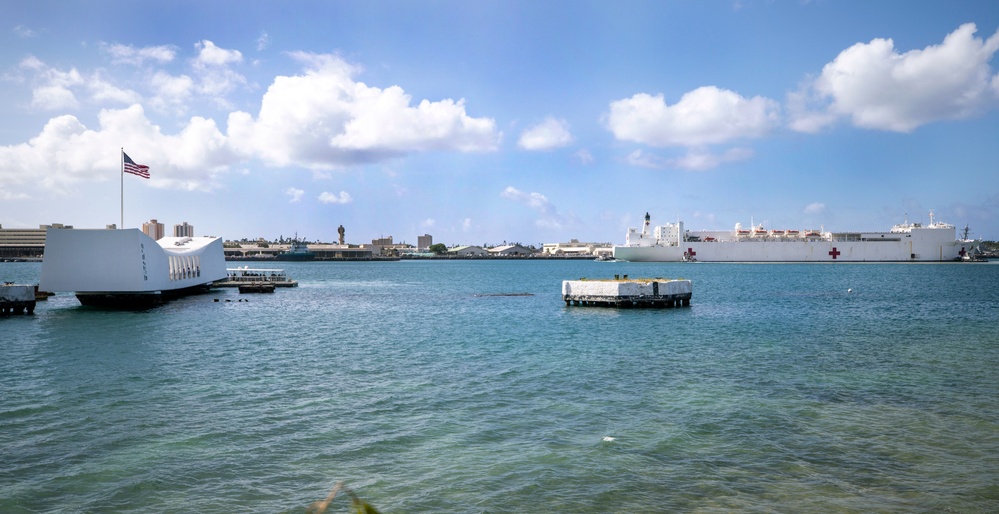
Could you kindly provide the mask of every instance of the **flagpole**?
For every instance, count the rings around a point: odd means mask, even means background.
[[[124,157],[123,146],[120,150],[120,173],[121,189],[120,200],[121,204],[120,209],[120,214],[121,216],[119,229],[124,229],[123,216],[123,177],[124,161]]]

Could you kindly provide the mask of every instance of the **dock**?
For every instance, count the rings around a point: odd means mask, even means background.
[[[630,278],[626,274],[622,277],[615,275],[613,279],[584,279],[562,281],[562,296],[567,305],[629,308],[633,307],[648,308],[672,308],[689,306],[692,294],[692,285],[690,280],[657,278]]]
[[[18,285],[11,282],[6,282],[0,286],[0,315],[17,314],[33,314],[36,304],[35,285]]]
[[[239,293],[275,293],[275,283],[257,282],[255,283],[246,283],[238,285],[238,289]]]

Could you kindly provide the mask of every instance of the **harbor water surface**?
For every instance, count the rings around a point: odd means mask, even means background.
[[[141,313],[84,308],[64,293],[39,304],[34,315],[0,318],[0,512],[301,512],[340,481],[383,512],[995,512],[999,507],[999,264],[783,264],[631,263],[532,261],[285,262],[285,269],[302,285],[267,295],[240,295],[234,288],[187,298]],[[566,306],[560,296],[561,280],[614,276],[691,278],[695,292],[688,308],[653,310]],[[36,284],[40,263],[0,263],[0,279]],[[347,504],[338,499],[329,512],[346,512]]]

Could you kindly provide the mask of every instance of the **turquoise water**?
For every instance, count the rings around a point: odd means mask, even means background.
[[[111,312],[81,307],[72,296],[60,295],[40,304],[35,315],[0,318],[0,512],[301,512],[339,480],[384,512],[995,512],[999,507],[999,264],[685,264],[479,261],[286,264],[301,286],[268,295],[241,295],[232,289],[180,300],[147,312]],[[564,305],[559,296],[562,279],[610,277],[615,274],[690,278],[695,286],[691,308],[665,310],[617,310]],[[38,263],[0,263],[0,279],[37,283]],[[339,499],[330,512],[347,512]]]

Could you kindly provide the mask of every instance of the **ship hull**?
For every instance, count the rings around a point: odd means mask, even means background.
[[[614,259],[636,262],[672,262],[689,261],[712,262],[940,262],[961,260],[971,249],[971,245],[960,241],[921,244],[915,241],[860,241],[852,242],[830,241],[732,241],[728,242],[686,242],[672,246],[618,246],[614,248]]]
[[[178,289],[133,293],[108,292],[104,293],[99,292],[77,293],[76,296],[81,305],[99,308],[122,310],[143,310],[155,307],[176,299],[187,296],[207,293],[211,290],[208,284]]]
[[[279,261],[289,261],[296,262],[311,261],[315,260],[315,253],[302,254],[298,254],[284,253],[282,254],[277,254],[274,258],[274,260]]]

